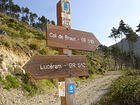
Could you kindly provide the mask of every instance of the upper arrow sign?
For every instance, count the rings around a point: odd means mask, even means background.
[[[64,48],[78,50],[93,51],[95,51],[97,47],[98,47],[100,43],[99,42],[93,34],[88,32],[80,31],[72,29],[68,29],[64,27],[61,26],[47,25],[47,46],[52,47],[60,48]]]

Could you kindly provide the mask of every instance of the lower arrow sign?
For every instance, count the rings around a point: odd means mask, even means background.
[[[86,56],[69,56],[71,57],[62,55],[54,56],[46,56],[36,55],[32,57],[23,67],[27,73],[28,72],[34,79],[39,79],[56,78],[67,78],[71,77],[86,76],[88,75],[88,69],[87,65]]]

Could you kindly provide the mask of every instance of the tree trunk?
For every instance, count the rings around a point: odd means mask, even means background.
[[[121,35],[121,50],[123,53],[123,43],[122,32]]]
[[[121,60],[120,58],[121,61],[120,68],[122,71],[123,63],[123,55],[122,57],[123,49],[123,44],[122,33],[121,34]]]
[[[131,61],[131,66],[134,70],[135,67],[134,54],[133,42],[132,41],[128,41],[129,49]]]
[[[116,72],[117,69],[117,59],[115,58],[114,57],[115,63],[114,68]]]

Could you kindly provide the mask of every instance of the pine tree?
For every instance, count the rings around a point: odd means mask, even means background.
[[[132,68],[136,67],[135,66],[134,53],[134,44],[138,39],[138,34],[137,36],[136,31],[135,33],[131,27],[127,25],[126,28],[125,32],[126,38],[127,42],[128,40],[129,49],[131,60]]]

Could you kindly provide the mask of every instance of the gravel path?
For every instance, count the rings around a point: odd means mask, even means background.
[[[108,90],[112,82],[120,76],[120,73],[116,71],[111,71],[113,72],[109,72],[103,76],[99,78],[100,77],[93,79],[89,79],[86,81],[82,81],[79,86],[76,90],[76,101],[77,105],[92,105],[101,99]],[[11,91],[10,92],[4,89],[0,88],[0,105],[60,105],[60,100],[58,96],[58,92],[56,88],[46,90],[46,93],[40,95],[36,95],[33,97],[29,97],[26,92],[23,92],[23,90],[19,88],[20,89],[15,89]]]
[[[109,72],[102,77],[103,78],[93,79],[89,81],[87,81],[81,84],[81,86],[77,89],[76,98],[77,101],[76,102],[77,105],[93,105],[99,101],[109,89],[109,88],[113,81],[119,77],[120,75],[120,73],[116,71],[111,71],[113,72]]]

